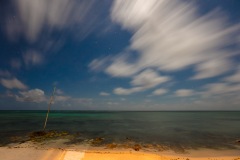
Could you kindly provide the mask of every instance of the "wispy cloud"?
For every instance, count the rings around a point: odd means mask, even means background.
[[[28,50],[27,52],[23,54],[23,59],[26,66],[27,67],[38,65],[42,64],[44,61],[44,59],[42,55],[36,51],[34,50]]]
[[[72,98],[70,96],[60,95],[55,95],[54,97],[54,101],[57,102],[62,102],[70,100]]]
[[[162,83],[166,82],[170,80],[170,78],[166,76],[162,76],[158,74],[159,73],[155,71],[150,69],[146,69],[148,70],[145,70],[139,74],[133,77],[133,81],[132,79],[131,84],[134,86],[144,86],[144,88],[151,88],[156,86]]]
[[[235,55],[239,55],[239,51],[238,47],[233,48],[232,46],[240,45],[236,38],[240,35],[240,24],[231,25],[228,20],[228,16],[219,10],[214,10],[204,15],[199,15],[197,5],[193,3],[185,2],[181,1],[153,0],[146,1],[142,0],[137,0],[127,1],[115,0],[112,7],[111,14],[112,21],[116,23],[133,34],[129,46],[116,56],[109,59],[95,59],[91,64],[106,64],[100,66],[104,72],[113,77],[134,77],[143,70],[151,69],[155,72],[173,73],[191,67],[193,71],[193,75],[189,75],[189,79],[193,80],[197,80],[215,77],[233,71],[236,64],[233,59]],[[119,87],[114,90],[114,93],[126,95],[144,90],[148,87],[140,86],[135,86],[132,81],[133,88],[127,89]],[[178,96],[192,94],[189,91],[176,92]],[[131,56],[133,52],[137,54],[134,62],[131,61]]]
[[[51,95],[46,95],[44,91],[41,89],[39,89],[35,88],[37,89],[32,89],[25,91],[20,91],[16,94],[12,93],[9,95],[6,96],[10,97],[15,98],[16,101],[23,102],[30,102],[39,103],[43,102],[48,103],[50,96]],[[87,105],[92,104],[92,101],[94,101],[90,98],[80,98],[72,97],[68,95],[64,95],[62,91],[60,96],[59,93],[56,93],[55,97],[54,95],[53,103],[62,104],[70,104],[76,106],[81,104],[82,105]],[[55,90],[58,91],[59,91],[59,89]]]
[[[217,76],[227,72],[228,71],[230,71],[234,65],[233,64],[229,59],[219,59],[217,58],[209,61],[207,60],[204,62],[203,62],[196,67],[197,74],[191,78],[196,80],[198,79],[202,79]]]
[[[13,1],[15,11],[17,16],[11,21],[7,20],[6,26],[6,30],[10,39],[15,39],[20,36],[25,37],[30,43],[34,43],[43,37],[42,32],[45,31],[44,33],[51,33],[54,31],[60,31],[66,29],[68,30],[77,29],[76,35],[82,38],[89,34],[101,24],[101,20],[97,21],[103,10],[105,10],[100,7],[96,7],[102,2],[97,2],[93,0],[83,1],[71,0],[73,1],[45,0],[23,0],[19,1]]]
[[[61,95],[65,93],[60,89],[56,89],[56,94]]]
[[[18,96],[17,94],[16,96],[16,100],[22,102],[36,102],[34,103],[46,102],[47,100],[46,96],[45,95],[43,90],[39,89],[34,89],[26,91],[20,91]]]
[[[106,92],[100,92],[99,95],[104,96],[109,96],[110,94]]]
[[[184,97],[193,96],[195,94],[193,90],[187,89],[180,89],[176,91],[175,90],[175,95],[178,97]]]
[[[1,85],[2,85],[7,88],[10,89],[19,89],[23,90],[28,88],[27,85],[26,85],[17,79],[18,78],[6,79],[2,78],[0,81]]]
[[[118,95],[129,95],[133,93],[140,92],[145,90],[145,88],[141,87],[135,87],[127,89],[120,87],[116,88],[115,88],[113,92]]]
[[[227,82],[238,83],[240,83],[240,70],[238,71],[232,75],[224,78],[223,80]]]
[[[167,93],[169,91],[166,89],[164,89],[160,88],[162,89],[158,89],[154,91],[153,91],[152,95],[163,95]]]
[[[225,25],[226,21],[220,13],[216,11],[203,16],[197,16],[197,8],[192,4],[176,1],[172,2],[151,0],[147,2],[139,0],[124,2],[116,0],[112,9],[112,19],[127,29],[134,33],[131,43],[130,48],[133,51],[138,51],[140,58],[135,64],[128,64],[126,60],[121,60],[119,63],[119,57],[105,70],[109,71],[113,68],[125,68],[128,73],[130,69],[133,74],[146,67],[155,67],[160,70],[169,71],[175,71],[184,69],[189,66],[194,65],[197,72],[193,79],[200,79],[212,77],[222,74],[230,70],[233,63],[229,57],[236,53],[225,48],[225,47],[236,43],[231,37],[239,33],[240,25],[230,26]],[[120,70],[121,74],[124,71]],[[115,70],[116,75],[117,70]]]
[[[129,83],[134,87],[127,89],[119,87],[115,89],[114,88],[114,93],[120,95],[129,95],[133,93],[144,91],[148,89],[152,88],[162,83],[164,83],[171,80],[170,79],[170,78],[166,76],[162,76],[158,74],[159,73],[151,69],[147,69],[132,78],[132,81]]]
[[[206,96],[213,95],[221,95],[233,93],[238,93],[239,96],[240,90],[240,84],[232,84],[221,82],[217,83],[214,83],[205,85],[203,88],[204,88],[204,92],[202,93]]]

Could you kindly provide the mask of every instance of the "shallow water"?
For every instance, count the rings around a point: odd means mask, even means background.
[[[179,147],[193,149],[203,148],[226,149],[232,149],[240,146],[235,141],[240,138],[240,112],[103,112],[69,111],[51,111],[49,117],[47,126],[47,130],[67,131],[73,134],[80,133],[81,137],[88,139],[99,137],[105,137],[105,143],[109,143],[113,142],[120,143],[128,139],[130,139],[141,144],[148,143],[155,144],[159,144],[171,147]],[[23,136],[29,134],[30,132],[42,130],[46,114],[46,111],[0,111],[0,144],[5,145],[11,142],[11,136]]]

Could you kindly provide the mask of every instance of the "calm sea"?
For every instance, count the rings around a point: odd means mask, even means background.
[[[86,138],[104,137],[108,141],[117,143],[126,140],[126,138],[130,138],[139,143],[163,144],[169,146],[181,146],[187,148],[191,148],[195,149],[200,148],[213,148],[232,149],[240,145],[235,141],[240,138],[240,112],[112,112],[62,111],[51,111],[48,120],[47,129],[50,130],[67,131],[73,134],[79,133]],[[37,131],[42,130],[46,114],[46,111],[0,111],[0,144],[5,145],[12,142],[10,137],[15,136],[20,136],[28,134],[33,131]]]

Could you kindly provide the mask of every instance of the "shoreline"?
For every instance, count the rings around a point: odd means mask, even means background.
[[[65,147],[59,146],[58,147],[46,144],[44,145],[35,144],[31,142],[27,142],[20,144],[13,144],[6,146],[0,148],[0,159],[9,160],[13,160],[21,158],[21,160],[82,160],[121,160],[119,159],[130,160],[134,159],[143,160],[203,160],[207,159],[212,160],[240,160],[240,149],[232,150],[224,149],[220,150],[208,149],[188,150],[184,153],[177,153],[172,150],[160,151],[148,150],[144,150],[136,151],[133,149],[127,148],[129,149],[119,148],[109,149],[105,147],[95,147],[80,145],[65,145]]]

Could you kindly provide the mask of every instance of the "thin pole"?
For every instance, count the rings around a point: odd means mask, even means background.
[[[45,131],[46,126],[48,118],[48,117],[50,110],[51,105],[54,99],[54,95],[56,87],[54,87],[54,89],[50,98],[48,106],[48,111],[46,117],[44,126],[43,131]]]

